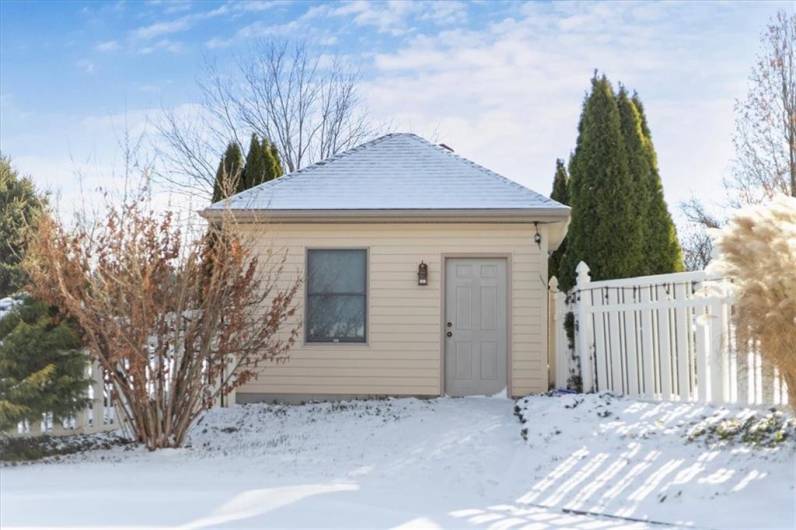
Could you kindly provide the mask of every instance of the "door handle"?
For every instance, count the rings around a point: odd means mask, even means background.
[[[449,330],[446,334],[447,337],[452,337],[452,332],[450,331]]]

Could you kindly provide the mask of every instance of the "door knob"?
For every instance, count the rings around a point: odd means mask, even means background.
[[[447,322],[447,327],[450,328],[452,327],[452,322]]]
[[[449,331],[446,333],[447,337],[452,337],[452,333],[453,332]]]

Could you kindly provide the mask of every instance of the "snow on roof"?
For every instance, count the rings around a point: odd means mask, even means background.
[[[336,210],[510,210],[531,211],[564,218],[568,217],[569,208],[457,155],[414,134],[397,133],[385,135],[328,159],[242,192],[209,207],[207,213],[228,208],[234,210]]]

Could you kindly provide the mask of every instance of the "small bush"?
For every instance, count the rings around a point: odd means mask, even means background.
[[[13,463],[32,461],[78,453],[90,450],[105,449],[132,443],[131,441],[115,433],[99,433],[97,434],[81,434],[55,437],[47,435],[32,437],[0,437],[0,462]]]
[[[788,440],[796,438],[796,420],[776,409],[765,411],[748,413],[730,418],[719,418],[713,417],[707,418],[694,425],[686,434],[689,441],[703,440],[710,444],[742,444],[757,447],[775,447]]]

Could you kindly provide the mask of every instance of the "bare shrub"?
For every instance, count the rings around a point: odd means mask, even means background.
[[[84,221],[68,229],[51,214],[44,214],[28,250],[25,265],[35,295],[73,316],[82,329],[89,354],[100,363],[112,387],[118,408],[140,441],[150,449],[180,446],[190,425],[223,396],[255,377],[259,365],[268,362],[284,362],[298,335],[298,325],[291,318],[295,313],[294,299],[301,280],[284,278],[285,255],[270,250],[255,256],[239,235],[232,218],[212,226],[206,235],[193,238],[184,236],[172,212],[158,214],[149,209],[143,195],[118,207],[109,205],[101,221]]]
[[[733,281],[737,296],[735,320],[740,344],[745,344],[754,341],[758,344],[764,360],[777,367],[788,385],[788,396],[791,407],[796,407],[796,199],[781,195],[767,205],[754,207],[742,211],[729,221],[728,225],[717,233],[715,243],[720,253],[718,259],[711,264],[712,268]]]

